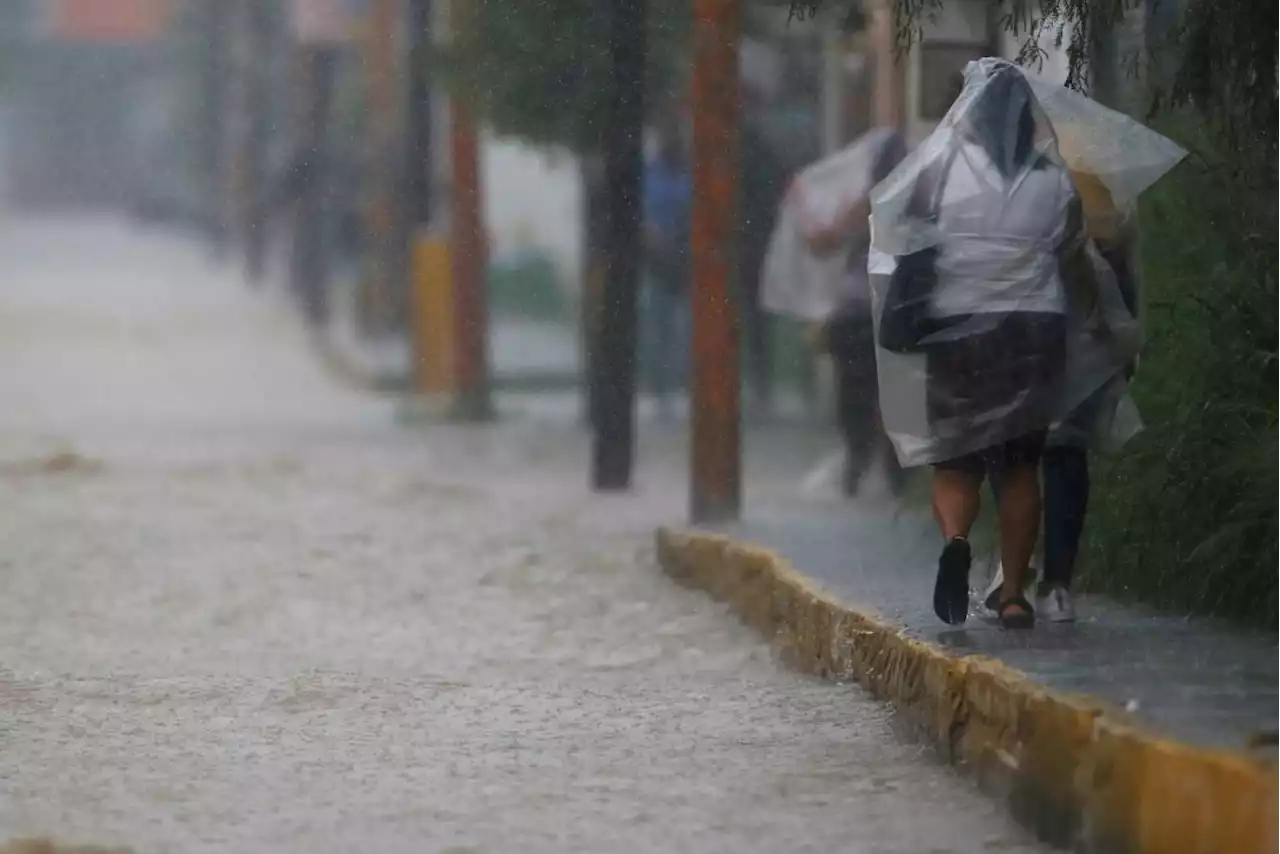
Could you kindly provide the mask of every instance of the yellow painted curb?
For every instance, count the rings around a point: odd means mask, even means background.
[[[776,640],[789,664],[826,678],[858,681],[876,696],[889,701],[953,762],[971,769],[983,787],[1004,797],[1016,818],[1050,843],[1112,854],[1274,854],[1277,850],[1277,773],[1275,765],[1232,752],[1198,749],[1161,738],[1097,700],[1051,691],[992,658],[955,655],[909,636],[872,614],[858,612],[820,589],[776,554],[716,535],[662,530],[655,536],[659,562],[670,577],[728,602],[747,623]]]

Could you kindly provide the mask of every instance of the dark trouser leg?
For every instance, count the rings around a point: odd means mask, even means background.
[[[842,319],[832,323],[828,330],[828,337],[835,375],[837,418],[847,454],[847,467],[845,475],[845,489],[847,493],[854,493],[870,461],[872,446],[876,431],[876,411],[874,373],[869,383],[867,366],[860,345],[860,328],[856,320]]]
[[[644,362],[647,390],[660,401],[666,399],[673,389],[673,366],[676,355],[673,350],[677,332],[674,328],[674,304],[665,288],[651,278],[645,277],[642,286],[643,323],[645,344]]]
[[[758,294],[749,293],[744,303],[744,330],[746,334],[746,353],[748,378],[752,392],[760,404],[768,406],[771,401],[772,385],[769,318],[762,308],[758,300]]]
[[[1045,449],[1043,460],[1045,527],[1044,532],[1044,582],[1069,588],[1072,580],[1089,499],[1090,485],[1087,448],[1060,446]]]
[[[881,453],[887,482],[893,495],[900,496],[905,486],[906,478],[906,473],[899,463],[895,450],[881,422],[877,421],[875,428],[878,434]]]

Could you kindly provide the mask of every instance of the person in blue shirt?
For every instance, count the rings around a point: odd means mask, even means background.
[[[689,280],[690,276],[690,226],[692,199],[692,178],[682,125],[677,115],[669,113],[656,126],[657,151],[646,161],[643,184],[644,285],[642,305],[646,338],[643,363],[645,384],[658,403],[660,415],[669,415],[671,394],[684,388],[689,358],[690,332]]]

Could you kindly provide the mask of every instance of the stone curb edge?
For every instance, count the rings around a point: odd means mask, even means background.
[[[960,657],[908,636],[880,618],[854,609],[825,593],[775,553],[713,534],[660,529],[655,536],[658,562],[672,579],[726,601],[746,623],[777,642],[788,664],[821,677],[859,682],[875,696],[893,703],[901,714],[951,761],[974,773],[983,789],[1005,799],[1015,819],[1051,844],[1107,854],[1268,854],[1277,851],[1277,766],[1232,752],[1203,750],[1167,740],[1125,720],[1100,701],[1051,691],[994,659],[977,656]]]

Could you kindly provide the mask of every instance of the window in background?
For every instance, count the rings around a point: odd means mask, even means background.
[[[956,74],[962,73],[969,62],[980,59],[987,54],[985,46],[971,43],[939,42],[926,42],[920,48],[920,89],[919,118],[923,121],[933,123],[940,121],[949,110],[954,92],[951,82]]]

